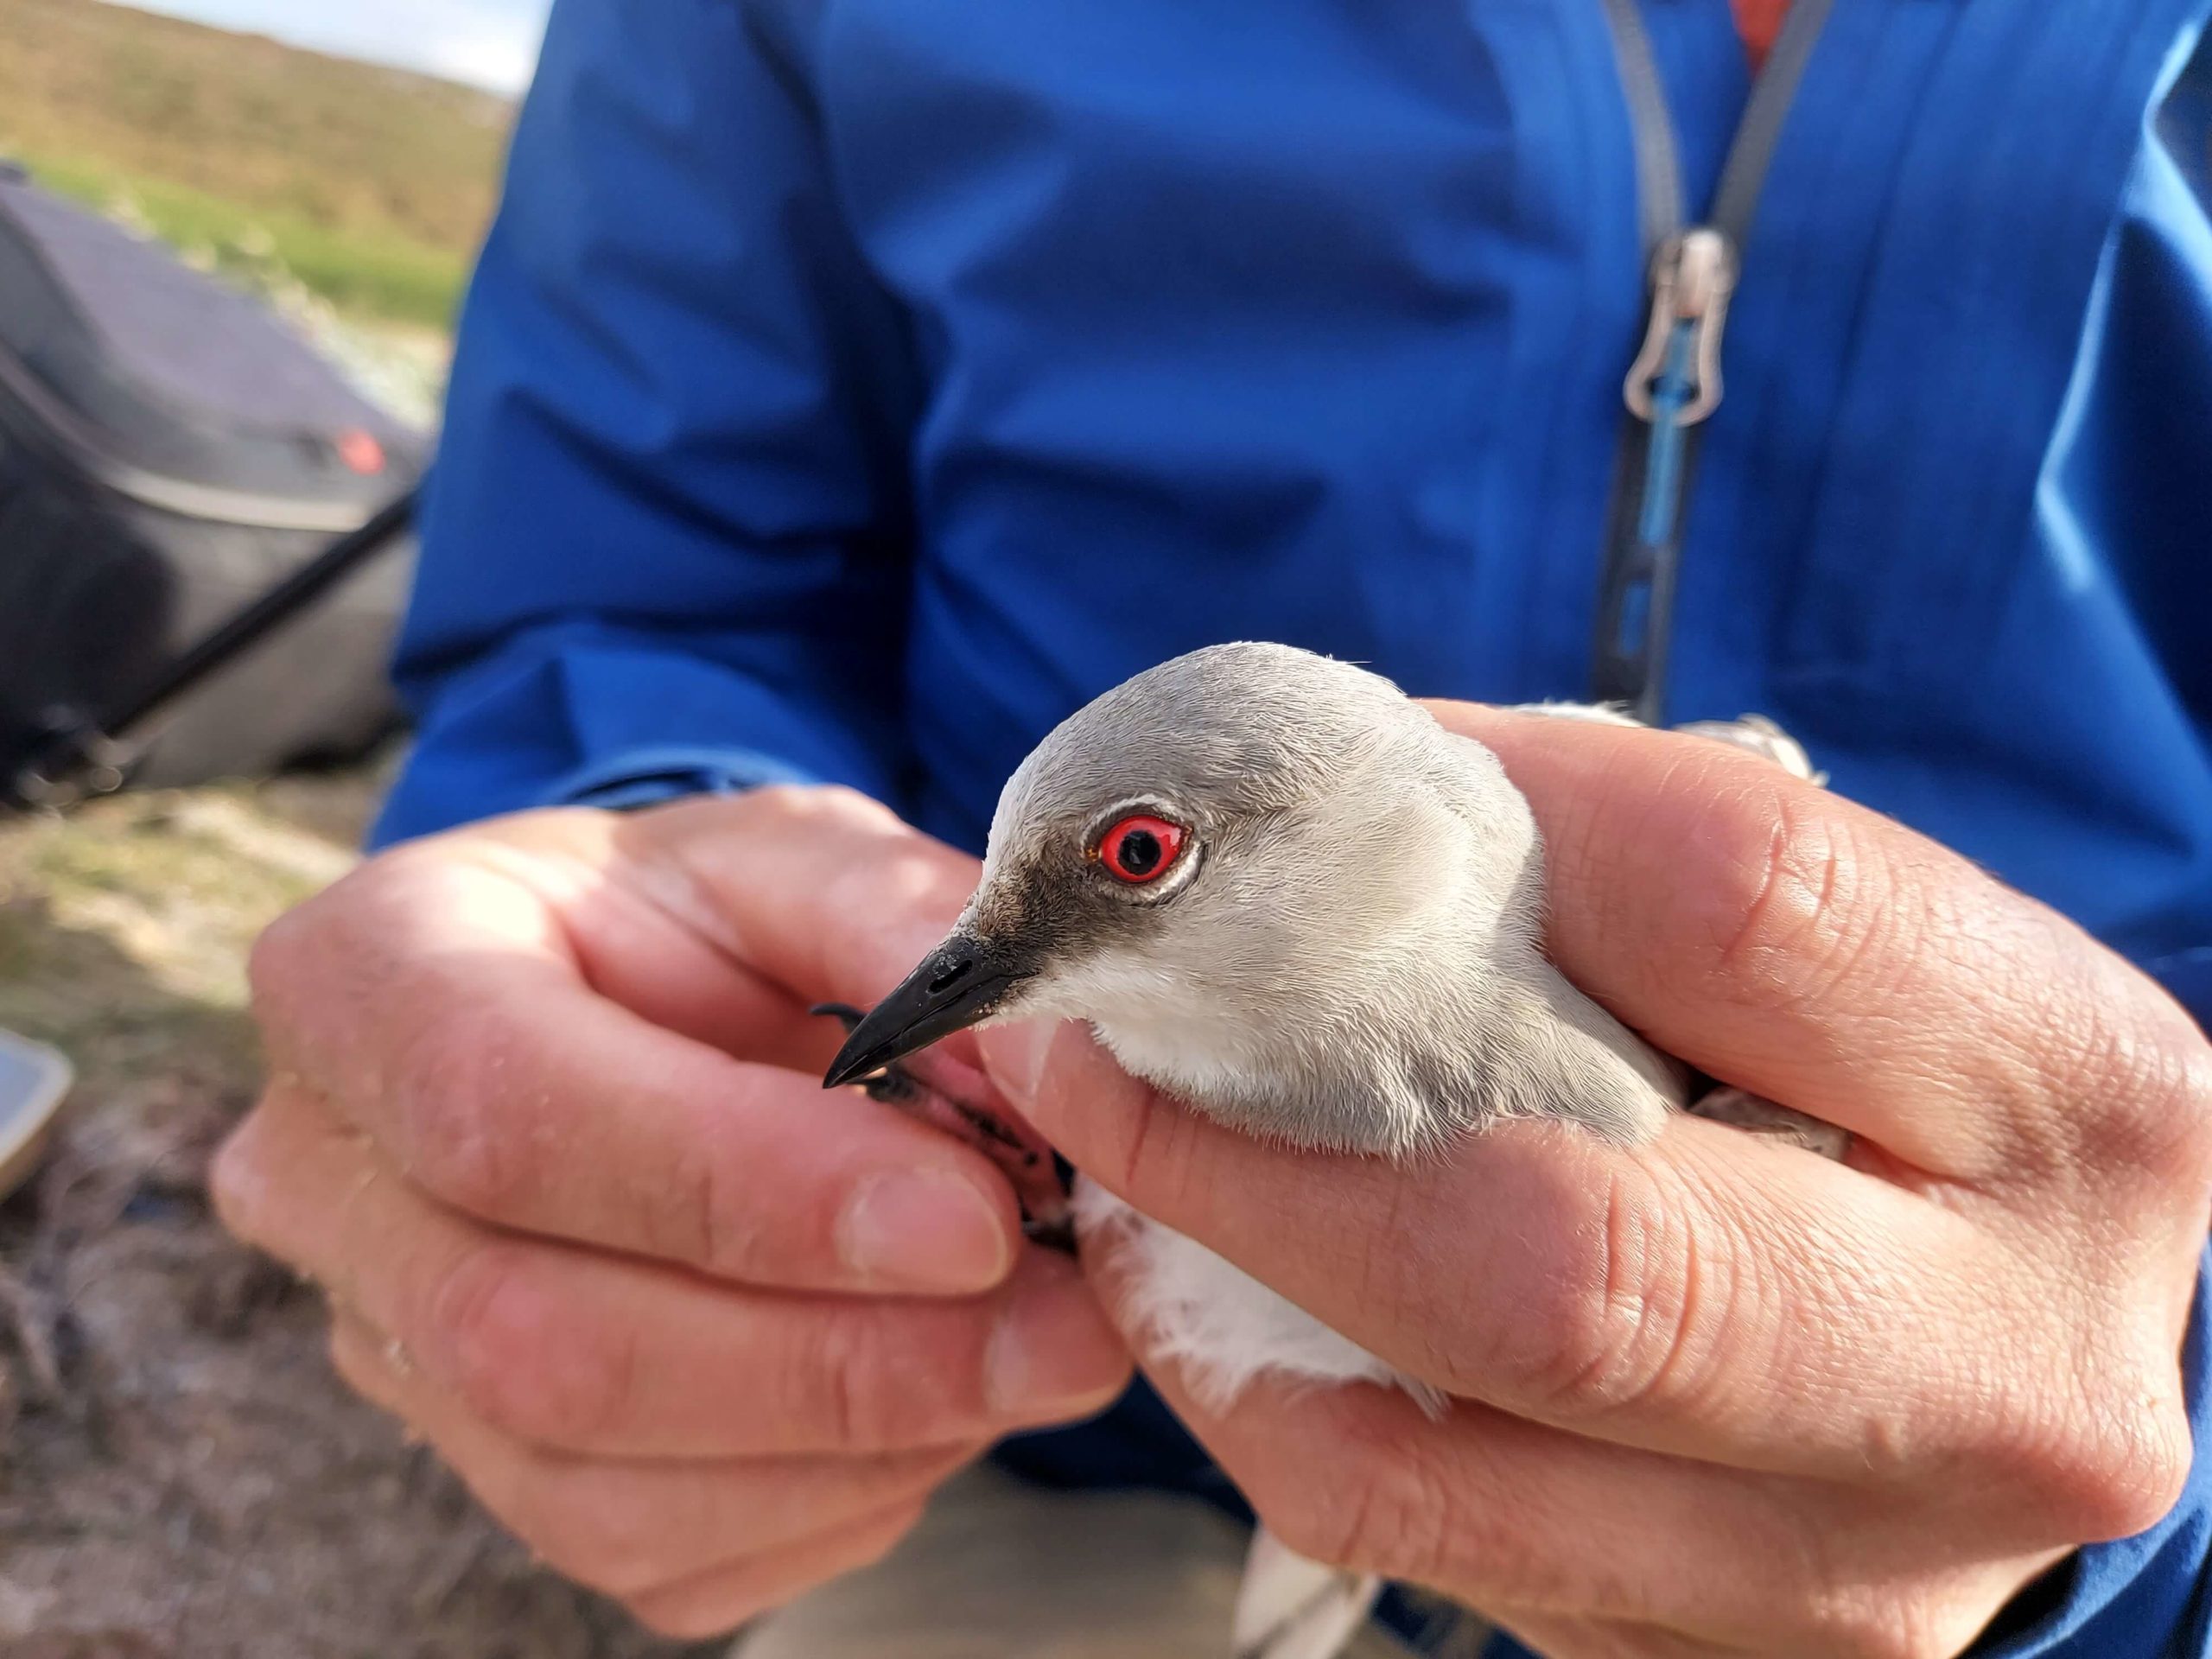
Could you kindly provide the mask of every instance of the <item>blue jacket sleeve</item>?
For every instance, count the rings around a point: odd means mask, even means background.
[[[632,801],[654,792],[789,778],[840,781],[895,799],[903,764],[900,645],[908,579],[902,454],[912,410],[911,355],[897,308],[871,280],[844,230],[806,93],[805,41],[761,7],[729,0],[560,0],[513,144],[505,194],[467,301],[440,459],[425,500],[423,562],[396,671],[420,736],[376,833],[386,842],[501,811],[560,800]]]

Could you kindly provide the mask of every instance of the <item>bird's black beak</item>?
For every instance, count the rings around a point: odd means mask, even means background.
[[[1034,972],[1020,953],[971,934],[956,931],[854,1027],[825,1076],[824,1088],[836,1088],[864,1077],[949,1034],[976,1024],[996,1008],[1014,985]]]

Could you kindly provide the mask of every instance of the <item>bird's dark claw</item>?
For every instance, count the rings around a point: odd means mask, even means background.
[[[1040,1221],[1025,1214],[1023,1230],[1025,1237],[1036,1245],[1074,1259],[1078,1255],[1072,1214],[1063,1201],[1060,1215],[1050,1221]]]
[[[932,1050],[924,1050],[857,1080],[857,1084],[871,1099],[890,1106],[977,1149],[999,1166],[1013,1184],[1022,1209],[1025,1236],[1046,1248],[1075,1254],[1070,1196],[1071,1174],[1041,1136],[1000,1098],[988,1078],[973,1066]],[[817,1016],[836,1019],[849,1033],[865,1015],[847,1003],[817,1003],[810,1012]]]

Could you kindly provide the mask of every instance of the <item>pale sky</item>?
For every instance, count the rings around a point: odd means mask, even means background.
[[[534,65],[550,0],[118,0],[138,9],[168,14],[226,29],[261,34],[323,52],[412,68],[512,94],[524,89]]]

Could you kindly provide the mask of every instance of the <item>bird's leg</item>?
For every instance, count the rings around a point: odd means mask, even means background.
[[[1263,1526],[1254,1533],[1236,1606],[1232,1632],[1233,1659],[1334,1659],[1367,1618],[1384,1587],[1379,1576],[1324,1566],[1293,1553]]]
[[[862,1079],[858,1085],[869,1097],[893,1108],[983,1153],[1007,1175],[1022,1208],[1025,1234],[1035,1242],[1072,1254],[1073,1233],[1068,1182],[1052,1147],[1006,1102],[982,1071],[938,1047],[920,1051]],[[826,1003],[811,1009],[816,1015],[836,1018],[849,1033],[863,1017],[861,1011],[845,1004]]]

